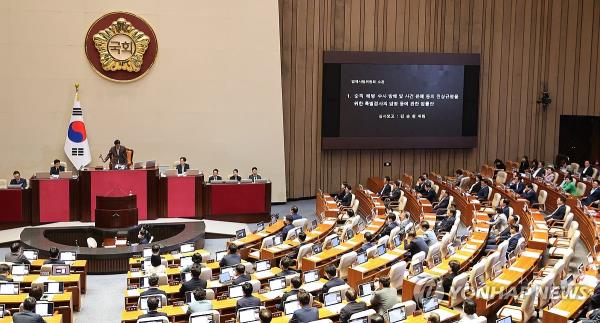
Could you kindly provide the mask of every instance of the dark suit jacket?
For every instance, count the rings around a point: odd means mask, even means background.
[[[582,204],[588,206],[594,202],[598,200],[600,200],[600,188],[598,188],[590,192],[590,195],[582,200]]]
[[[145,291],[141,293],[140,292],[140,296],[154,295],[158,295],[161,294],[165,296],[167,296],[167,294],[165,291],[161,290],[156,287],[150,287]]]
[[[65,170],[64,166],[59,166],[58,170],[56,167],[52,166],[50,169],[50,174],[53,175],[59,175],[59,172],[64,172]]]
[[[379,236],[380,237],[382,237],[388,235],[388,236],[390,235],[392,230],[398,226],[398,224],[394,221],[389,224],[384,228]]]
[[[447,232],[449,232],[452,228],[453,225],[455,221],[455,216],[449,216],[440,221],[438,227],[438,231]]]
[[[530,163],[526,162],[521,161],[519,167],[519,173],[525,173],[526,170],[529,169],[529,164]]]
[[[232,180],[241,181],[241,176],[237,175],[238,176],[233,175],[228,179]]]
[[[522,237],[521,233],[518,233],[514,236],[510,237],[507,252],[507,254],[511,252],[516,248],[518,244],[518,240]]]
[[[18,182],[14,177],[10,182],[10,185],[22,185],[20,186],[24,189],[27,188],[27,182],[24,178],[20,178]]]
[[[499,233],[497,237],[499,238],[498,243],[500,243],[510,238],[510,228],[508,225],[503,231]]]
[[[126,147],[122,146],[118,149],[118,151],[115,146],[111,147],[106,157],[104,158],[108,158],[110,159],[110,163],[111,165],[122,164],[127,164]]]
[[[329,290],[330,289],[334,287],[344,285],[346,282],[342,279],[338,277],[334,277],[323,285],[321,292],[321,299],[322,301],[323,294],[327,293]]]
[[[344,196],[341,200],[341,205],[344,206],[350,206],[350,205],[352,201],[352,194],[350,193],[348,193],[344,195]]]
[[[391,185],[386,183],[380,192],[380,196],[389,196],[391,192]]]
[[[237,300],[236,306],[236,310],[238,310],[242,308],[251,307],[256,307],[261,306],[261,302],[260,299],[254,296],[245,296]]]
[[[552,219],[561,221],[564,219],[566,210],[566,206],[564,205],[562,205],[556,209],[550,216],[549,218]]]
[[[221,268],[222,267],[233,266],[241,263],[241,258],[239,254],[230,254],[228,253],[221,259],[219,263]]]
[[[295,228],[293,224],[289,224],[284,227],[281,232],[282,240],[285,240],[289,231]]]
[[[447,196],[441,200],[433,209],[436,210],[444,210],[448,208],[449,202],[449,196]]]
[[[352,315],[359,312],[366,310],[367,310],[367,306],[366,306],[365,302],[358,302],[354,301],[352,302],[348,302],[347,305],[342,308],[340,312],[340,323],[347,323]]]
[[[480,182],[478,182],[474,184],[469,192],[471,194],[476,194],[481,190],[481,186]]]
[[[483,187],[478,191],[477,196],[477,198],[480,200],[487,200],[488,198],[489,193],[491,188],[488,186],[484,187]]]
[[[534,177],[543,177],[545,172],[544,169],[545,168],[539,168],[535,170],[532,175]]]
[[[289,322],[292,323],[307,323],[313,321],[315,321],[319,319],[318,309],[313,307],[304,307],[297,310],[293,313],[292,317]]]
[[[218,175],[216,176],[210,176],[209,179],[209,183],[215,180],[222,180],[222,177]]]
[[[258,175],[254,175],[250,174],[248,177],[248,179],[251,179],[249,180],[255,181],[261,179],[261,176],[257,174]]]
[[[45,260],[43,264],[45,265],[50,264],[50,265],[59,264],[65,264],[65,261],[57,259],[49,259]]]
[[[199,278],[193,278],[193,277],[188,281],[183,283],[180,288],[180,293],[181,297],[185,297],[185,293],[188,291],[192,291],[196,289],[197,288],[206,289],[207,285],[207,281]]]
[[[410,255],[411,257],[418,253],[422,251],[426,253],[427,255],[429,248],[429,247],[425,241],[422,237],[417,237],[411,241],[405,248]]]
[[[30,261],[21,253],[16,253],[14,254],[13,253],[5,255],[5,261],[7,262],[11,262],[17,264],[30,264]]]
[[[400,188],[396,188],[396,189],[392,191],[389,197],[389,200],[392,201],[398,201],[401,195],[401,190]]]
[[[8,282],[12,282],[13,281],[12,278],[9,278],[3,275],[0,275],[0,281]]]
[[[181,164],[179,164],[176,166],[177,172],[178,174],[182,174],[187,171],[190,167],[189,164],[185,163],[184,162],[183,169]]]
[[[298,274],[299,273],[295,271],[290,269],[285,269],[280,272],[281,273],[276,274],[277,277],[284,277],[286,276]]]
[[[238,285],[240,284],[251,280],[251,276],[247,274],[242,274],[244,275],[241,275],[235,279],[233,280],[233,284]]]
[[[153,317],[160,317],[165,316],[163,317],[167,317],[169,316],[165,313],[156,311],[150,311],[146,314],[143,314],[138,317],[138,319]]]
[[[456,276],[454,273],[450,272],[450,274],[449,274],[443,278],[442,282],[442,286],[444,291],[444,293],[449,293],[450,291],[453,280]],[[444,297],[446,299],[447,299],[445,295]]]
[[[432,203],[436,202],[437,197],[436,194],[435,190],[432,187],[429,191],[425,191],[423,194],[424,197]]]
[[[375,244],[371,242],[365,242],[357,252],[357,253],[361,253],[365,252],[370,248],[374,246]]]
[[[18,312],[14,314],[12,318],[12,322],[17,323],[45,323],[41,315],[34,313],[30,311],[27,311],[23,312]]]
[[[524,192],[520,195],[525,199],[527,199],[531,204],[536,203],[537,203],[537,196],[536,192],[532,189],[531,190],[527,192]]]
[[[502,209],[502,213],[504,213],[506,215],[507,219],[508,219],[510,211],[510,208],[507,206]]]
[[[583,177],[591,177],[593,174],[594,170],[592,166],[590,166],[586,169],[587,168],[581,168],[580,172]]]
[[[290,291],[286,292],[282,295],[280,306],[280,309],[284,310],[284,306],[285,302],[289,296],[297,295],[299,290],[297,289],[291,289]]]
[[[525,188],[525,184],[521,182],[516,183],[518,184],[512,184],[512,182],[509,186],[509,190],[510,189],[519,194],[521,194]]]

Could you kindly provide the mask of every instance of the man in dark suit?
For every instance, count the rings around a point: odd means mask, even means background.
[[[60,160],[56,159],[53,161],[53,165],[50,169],[50,175],[59,175],[60,172],[64,172],[65,171],[65,167],[60,165]]]
[[[437,201],[437,198],[435,190],[433,189],[431,184],[427,183],[426,185],[425,183],[425,190],[422,194],[422,197],[426,198],[430,203],[433,203]]]
[[[347,323],[352,315],[359,312],[367,310],[366,303],[362,301],[358,302],[356,301],[357,297],[357,293],[353,288],[349,288],[345,293],[346,299],[349,302],[340,310],[340,323]]]
[[[19,185],[22,187],[20,188],[26,189],[27,187],[27,181],[23,178],[21,178],[20,173],[19,171],[15,170],[13,173],[13,179],[11,179],[10,184],[11,185]]]
[[[186,172],[190,167],[186,162],[187,161],[186,157],[180,157],[179,162],[180,163],[176,166],[177,172],[178,174],[182,174]]]
[[[181,297],[185,297],[185,293],[188,291],[192,291],[197,288],[206,289],[207,285],[207,281],[200,278],[201,268],[198,264],[193,264],[191,270],[191,274],[192,278],[188,281],[183,283],[180,288],[179,292]]]
[[[376,236],[370,232],[366,232],[364,235],[365,241],[359,249],[358,251],[357,249],[357,253],[361,253],[365,252],[370,248],[374,246],[375,246]]]
[[[242,284],[242,288],[244,296],[236,301],[236,311],[243,308],[250,307],[257,307],[261,306],[261,302],[260,299],[252,295],[253,291],[253,286],[248,282],[246,282]]]
[[[12,318],[12,322],[17,323],[43,323],[45,322],[41,315],[34,313],[35,308],[36,304],[36,299],[32,297],[27,297],[23,302],[23,311],[15,313]]]
[[[451,290],[452,283],[454,279],[459,273],[460,268],[460,264],[456,261],[452,259],[449,263],[450,270],[449,274],[445,276],[442,280],[442,286],[444,293],[449,294]],[[448,296],[444,295],[444,300],[448,300]]]
[[[6,264],[2,263],[1,265],[0,263],[0,281],[7,282],[11,282],[14,281],[10,278],[8,278],[8,277],[11,273],[10,267]]]
[[[417,182],[415,186],[415,191],[418,193],[423,194],[425,191],[426,178],[422,176],[420,176],[417,180]]]
[[[379,237],[384,237],[382,236],[390,235],[392,230],[398,226],[398,225],[396,221],[396,216],[393,212],[389,212],[386,218],[386,225],[379,235]]]
[[[481,189],[481,185],[483,178],[482,176],[478,174],[476,177],[475,183],[473,184],[469,190],[469,193],[472,194],[476,195]]]
[[[482,180],[481,183],[481,188],[477,194],[477,199],[481,201],[487,201],[489,197],[490,190],[491,190],[486,180]]]
[[[292,323],[306,323],[318,320],[319,316],[318,309],[314,307],[310,307],[310,297],[309,293],[301,289],[298,293],[298,300],[300,304],[301,308],[297,310],[293,313],[292,317],[289,322]]]
[[[525,189],[521,195],[522,198],[527,199],[530,203],[531,204],[537,203],[537,195],[534,189],[533,190],[533,186],[530,182],[529,184],[527,184]]]
[[[544,163],[542,162],[540,162],[537,169],[535,169],[532,175],[534,178],[537,177],[543,177],[545,173]]]
[[[280,263],[280,268],[283,270],[275,276],[282,277],[298,274],[297,273],[297,272],[289,268],[294,265],[294,260],[286,256],[285,256],[281,258]]]
[[[594,170],[589,161],[587,160],[585,161],[584,162],[584,167],[580,169],[581,176],[582,178],[587,177],[592,177]]]
[[[522,236],[520,232],[519,231],[519,227],[518,225],[514,225],[510,227],[511,236],[508,241],[509,241],[508,247],[507,250],[507,255],[511,252],[516,249],[519,240]]]
[[[444,232],[449,232],[454,224],[456,217],[456,210],[452,209],[447,211],[447,217],[442,220],[438,222],[436,222],[436,226],[435,230],[437,233]]]
[[[592,183],[592,189],[591,189],[589,194],[586,198],[582,199],[582,204],[586,206],[588,206],[596,202],[600,200],[600,181],[595,179]]]
[[[390,180],[391,180],[389,176],[385,176],[384,179],[384,184],[382,189],[379,193],[379,195],[382,199],[387,197],[390,195],[391,191],[391,187]]]
[[[109,158],[110,160],[110,167],[111,169],[115,167],[115,165],[127,165],[127,162],[126,147],[122,146],[119,139],[118,141],[118,139],[114,141],[114,146],[110,148],[110,149],[107,155],[103,158],[103,162],[106,162]]]
[[[438,204],[433,207],[433,209],[435,212],[437,216],[441,216],[445,214],[447,209],[449,205],[450,198],[448,194],[445,190],[442,190],[440,194],[440,198]]]
[[[219,176],[219,172],[218,169],[214,168],[213,171],[212,176],[209,177],[209,183],[216,180],[222,180],[222,178],[223,177]]]
[[[304,218],[298,213],[299,211],[298,207],[294,205],[295,206],[292,206],[290,210],[292,219],[293,221],[298,220]]]
[[[14,242],[13,244],[12,242],[10,249],[11,253],[6,255],[5,256],[5,260],[6,262],[10,262],[16,264],[30,264],[30,262],[23,254],[21,246],[19,242]]]
[[[502,208],[502,213],[506,216],[507,220],[510,214],[510,207],[509,205],[510,203],[508,199],[502,199],[502,204],[501,202]]]
[[[238,169],[233,169],[232,177],[231,175],[229,178],[231,180],[241,181],[241,176],[239,176],[239,172]]]
[[[293,224],[292,225],[293,219],[291,215],[286,215],[284,219],[284,227],[281,232],[282,241],[286,240],[286,238],[288,234],[289,231],[294,229],[295,228]]]
[[[51,247],[49,251],[49,259],[45,260],[43,264],[45,265],[50,264],[50,265],[61,264],[65,264],[65,262],[64,261],[59,259],[60,253],[59,249],[54,247]]]
[[[497,250],[499,244],[506,240],[510,238],[511,235],[510,230],[513,225],[517,225],[517,219],[515,215],[508,217],[508,226],[504,230],[499,232],[496,234],[491,232],[486,243],[485,252]]]
[[[156,274],[152,274],[148,279],[149,288],[145,291],[141,293],[140,292],[140,296],[156,295],[161,294],[165,296],[165,298],[168,294],[164,291],[158,288],[159,284],[159,278]]]
[[[336,194],[331,196],[337,201],[341,201],[341,200],[346,194],[346,188],[348,184],[347,182],[342,182],[341,187],[341,191]]]
[[[340,205],[343,206],[348,207],[351,205],[352,199],[352,194],[351,189],[352,189],[350,185],[346,185],[345,192],[345,194],[339,202]]]
[[[415,232],[411,230],[407,233],[407,238],[404,242],[405,249],[408,253],[406,255],[407,259],[411,259],[414,255],[422,251],[428,253],[429,248],[425,240],[421,237],[417,237]]]
[[[166,313],[160,312],[157,311],[159,303],[159,298],[157,297],[152,296],[147,299],[147,303],[148,309],[147,313],[142,315],[138,316],[138,320],[140,319],[152,317],[168,317]]]
[[[261,177],[257,172],[257,167],[252,167],[251,172],[251,174],[247,177],[254,182],[257,180],[261,179]]]
[[[530,166],[529,163],[528,156],[523,156],[519,165],[519,173],[525,173],[527,169],[528,170]]]
[[[329,289],[334,288],[332,287],[340,286],[345,284],[344,280],[336,276],[337,272],[336,266],[332,265],[328,265],[325,269],[325,276],[328,280],[323,286],[321,291],[320,298],[322,301],[323,299],[323,295],[329,291]]]
[[[233,280],[233,284],[238,285],[240,284],[251,280],[251,276],[246,273],[246,269],[245,265],[241,264],[236,265],[235,269],[236,273],[236,278]]]
[[[278,306],[280,310],[284,310],[284,305],[286,301],[289,296],[297,295],[299,291],[302,284],[302,282],[299,276],[295,277],[293,277],[290,282],[291,284],[291,289],[283,294],[281,298],[281,302]]]
[[[511,182],[509,185],[509,189],[510,189],[516,193],[519,194],[521,194],[525,188],[525,184],[520,174],[515,174],[511,180]]]
[[[549,224],[551,224],[556,221],[563,221],[566,214],[566,208],[565,204],[566,200],[563,196],[559,196],[557,199],[556,204],[557,202],[557,208],[550,214],[546,216],[545,215],[545,220],[549,222]]]
[[[239,254],[238,253],[238,249],[236,245],[232,243],[232,244],[229,245],[228,250],[228,254],[227,254],[221,259],[219,263],[220,267],[224,267],[233,266],[241,263],[241,258]]]

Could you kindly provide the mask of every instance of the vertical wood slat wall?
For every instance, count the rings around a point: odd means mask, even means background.
[[[288,198],[314,196],[317,189],[322,188],[327,191],[337,190],[341,180],[354,184],[365,183],[369,176],[397,176],[405,172],[413,175],[430,170],[448,174],[457,168],[477,169],[481,163],[490,162],[497,158],[514,160],[523,154],[551,161],[558,150],[560,114],[600,115],[600,41],[600,1],[590,0],[279,0],[282,74],[287,190]],[[465,150],[444,149],[370,150],[321,150],[320,139],[323,50],[368,51],[481,53],[481,67],[479,127],[478,148]],[[553,102],[545,112],[536,102],[544,82],[548,86]],[[391,161],[392,167],[383,167],[385,161]]]

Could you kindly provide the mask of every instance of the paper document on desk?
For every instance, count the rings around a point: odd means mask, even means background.
[[[512,282],[504,279],[502,279],[497,278],[493,280],[493,282],[503,285],[511,285]]]
[[[43,283],[48,281],[48,276],[41,276],[39,277],[35,280],[34,281],[32,284],[43,284]]]
[[[523,268],[512,266],[514,267],[510,267],[510,270],[513,271],[519,272],[522,273],[524,273],[528,270]]]
[[[396,257],[398,256],[394,256],[396,255],[386,253],[386,254],[381,255],[380,258],[387,260],[392,261],[398,258]]]
[[[525,251],[521,253],[521,257],[522,256],[530,258],[539,258],[541,254],[542,253],[538,253],[529,251]]]
[[[571,317],[570,312],[563,310],[555,308],[552,308],[548,311],[554,314],[556,314],[563,317]]]
[[[279,298],[283,295],[284,291],[282,290],[277,290],[275,291],[270,291],[262,294],[266,299],[271,300],[276,299],[274,298]]]
[[[127,296],[130,297],[136,297],[140,295],[139,290],[137,289],[129,289],[131,290],[127,290]]]
[[[263,271],[254,273],[255,278],[259,280],[274,276],[273,272],[270,270],[267,270]]]

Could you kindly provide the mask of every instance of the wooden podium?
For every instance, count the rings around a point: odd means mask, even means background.
[[[95,227],[111,229],[132,227],[138,225],[138,216],[137,199],[136,195],[127,195],[123,196],[96,196],[95,223]]]

